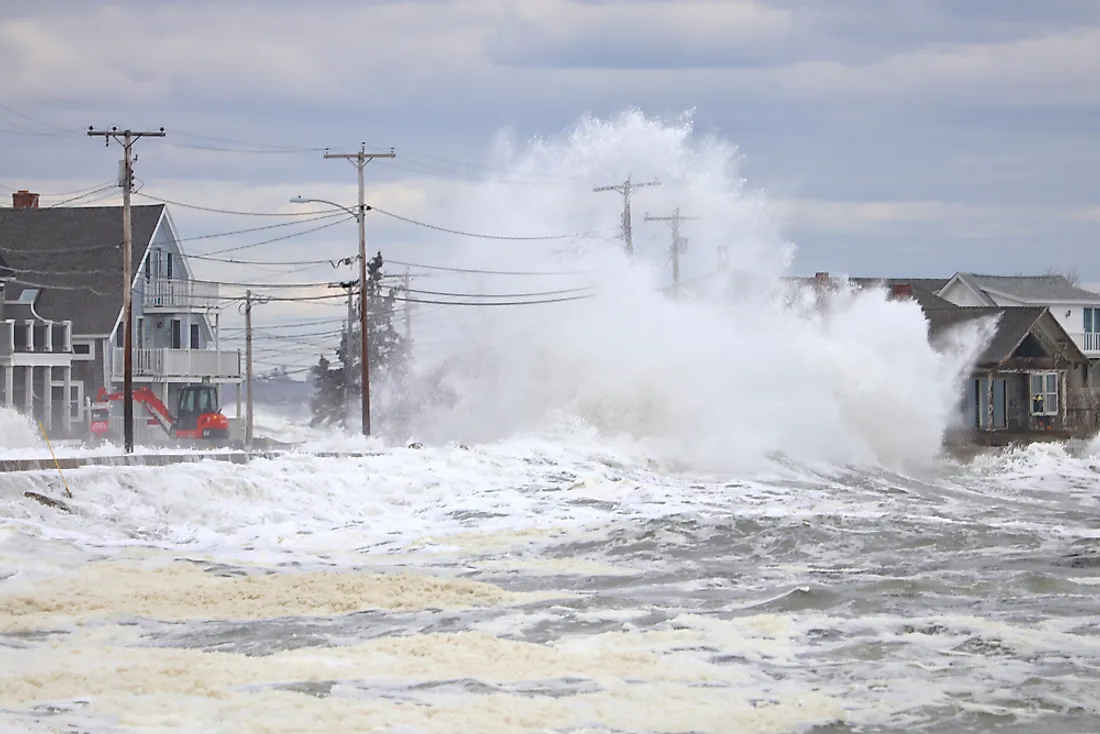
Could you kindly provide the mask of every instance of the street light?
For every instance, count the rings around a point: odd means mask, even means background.
[[[357,212],[337,203],[326,200],[299,196],[290,199],[290,203],[319,203],[331,205],[343,210],[356,218],[358,224],[359,238],[359,315],[361,336],[360,343],[361,380],[362,388],[362,432],[365,437],[371,434],[370,415],[370,396],[367,304],[366,295],[366,273],[365,212],[371,208],[365,205],[362,197],[363,189],[360,185],[360,199]]]

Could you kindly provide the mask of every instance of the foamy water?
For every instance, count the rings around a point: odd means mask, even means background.
[[[1095,490],[1100,447],[1037,446],[956,463],[939,454],[956,380],[984,335],[965,332],[947,354],[928,350],[919,311],[874,293],[840,299],[824,316],[772,293],[674,307],[651,293],[656,271],[624,270],[612,250],[584,263],[623,278],[571,311],[478,313],[443,322],[457,337],[445,354],[456,402],[427,404],[411,424],[373,439],[307,428],[297,419],[261,413],[258,433],[300,443],[297,451],[240,465],[212,461],[166,467],[89,467],[66,471],[72,513],[42,506],[23,492],[60,496],[56,471],[0,474],[0,730],[36,732],[461,732],[854,734],[980,732],[1066,734],[1100,730],[1100,501]],[[767,227],[766,207],[736,182],[727,145],[691,141],[690,130],[629,115],[613,123],[586,122],[564,139],[499,153],[509,166],[549,171],[558,159],[586,160],[605,178],[627,173],[615,166],[656,162],[715,223],[692,243],[736,245],[744,267],[774,281],[789,254]],[[542,208],[490,183],[477,197],[500,193],[498,229],[538,230]],[[48,456],[32,424],[0,413],[4,456]],[[538,252],[472,248],[461,262],[549,266]],[[553,203],[578,225],[602,223],[579,195]],[[317,455],[332,450],[365,453],[344,459]],[[65,445],[68,454],[113,451]]]

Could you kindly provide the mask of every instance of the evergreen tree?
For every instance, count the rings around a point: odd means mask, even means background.
[[[383,293],[384,262],[380,252],[368,262],[366,287],[368,323],[369,370],[372,387],[389,380],[402,380],[407,370],[408,346],[405,339],[394,327],[395,297],[394,288]],[[313,405],[314,425],[328,423],[343,423],[347,416],[347,406],[352,399],[361,396],[361,377],[360,361],[361,342],[357,303],[355,309],[355,322],[342,335],[335,354],[341,366],[333,368],[323,356],[313,369],[315,387],[318,393]]]
[[[343,368],[332,368],[328,359],[321,355],[318,364],[311,369],[314,379],[315,394],[311,402],[312,419],[311,426],[335,424],[342,424],[346,418],[347,410],[347,391]]]

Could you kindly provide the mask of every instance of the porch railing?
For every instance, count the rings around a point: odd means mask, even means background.
[[[218,285],[213,283],[199,282],[191,280],[154,278],[144,282],[143,306],[145,310],[176,310],[180,311],[199,310],[215,307],[218,302]]]
[[[220,378],[233,379],[242,377],[240,351],[193,350],[187,349],[168,349],[135,349],[133,353],[132,368],[134,376],[138,377],[175,379],[184,378]],[[112,363],[112,374],[117,379],[122,379],[124,366],[124,350],[115,348]]]

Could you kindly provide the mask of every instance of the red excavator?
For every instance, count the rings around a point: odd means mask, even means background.
[[[150,417],[149,424],[158,423],[170,437],[179,440],[220,442],[229,439],[229,421],[219,410],[217,389],[211,384],[184,385],[180,389],[176,413],[174,417],[153,391],[146,387],[133,388],[133,401],[143,405]],[[97,397],[97,404],[93,405],[90,428],[94,437],[103,438],[108,430],[108,401],[124,400],[124,392],[108,393],[106,388],[100,388]]]

